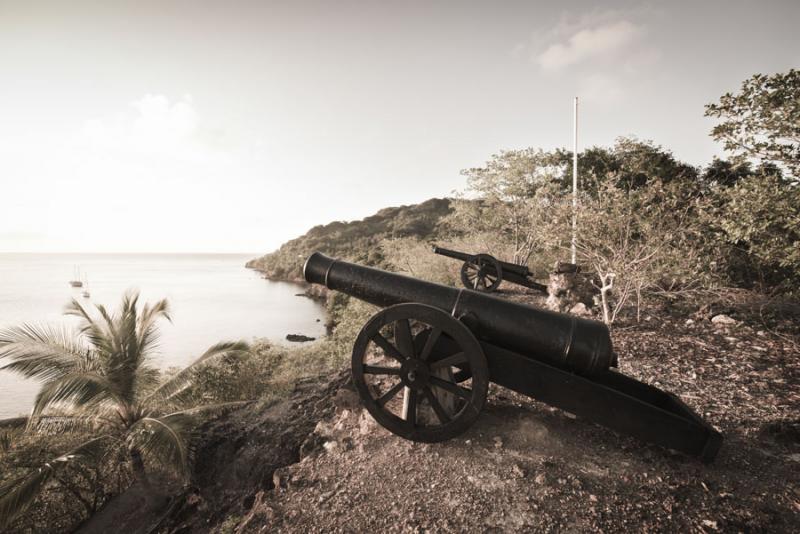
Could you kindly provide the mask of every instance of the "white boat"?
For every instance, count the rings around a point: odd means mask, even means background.
[[[84,279],[83,286],[84,288],[82,292],[82,297],[85,298],[90,298],[89,285],[88,280],[88,276],[84,274]]]
[[[73,279],[69,281],[70,286],[74,288],[78,288],[83,287],[83,283],[80,278],[80,272],[79,268],[75,265],[74,270]]]

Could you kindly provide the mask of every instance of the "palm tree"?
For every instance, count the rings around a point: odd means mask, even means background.
[[[183,477],[188,477],[190,464],[189,433],[207,413],[223,409],[223,405],[191,407],[191,386],[198,365],[223,355],[240,355],[250,350],[246,342],[221,342],[211,347],[191,365],[162,383],[158,383],[159,373],[150,360],[159,339],[157,320],[170,320],[168,301],[164,300],[138,307],[138,293],[130,292],[124,296],[117,314],[111,314],[101,305],[96,305],[97,314],[91,314],[75,299],[67,306],[65,314],[79,317],[78,333],[62,328],[25,325],[0,331],[0,368],[43,382],[26,428],[35,432],[51,432],[80,431],[92,435],[91,439],[69,452],[20,477],[0,485],[0,530],[27,508],[57,471],[74,462],[87,460],[110,448],[123,452],[137,481],[149,489],[149,481],[145,463],[157,463],[173,470]]]

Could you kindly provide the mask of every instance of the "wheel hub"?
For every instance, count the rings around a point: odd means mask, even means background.
[[[418,389],[428,384],[429,381],[430,371],[427,364],[419,360],[411,359],[407,359],[401,366],[400,375],[402,380],[406,386]]]

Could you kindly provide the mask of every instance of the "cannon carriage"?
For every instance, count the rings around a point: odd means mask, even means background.
[[[362,328],[355,341],[351,361],[354,384],[366,409],[383,427],[408,440],[437,443],[457,436],[476,421],[486,401],[490,381],[623,433],[710,461],[717,455],[723,437],[675,396],[615,371],[617,361],[607,327],[602,323],[499,299],[481,292],[448,287],[385,271],[337,260],[314,252],[304,266],[304,279],[382,307]]]
[[[463,261],[460,273],[461,282],[466,288],[486,292],[493,292],[498,288],[502,281],[506,281],[542,292],[547,292],[547,286],[536,282],[533,278],[533,274],[527,266],[501,261],[488,254],[469,254],[436,246],[433,246],[433,252],[439,255]]]

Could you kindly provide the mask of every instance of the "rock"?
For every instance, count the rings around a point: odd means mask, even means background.
[[[519,465],[515,464],[512,467],[512,471],[514,475],[518,478],[524,478],[525,476],[525,472]]]
[[[546,479],[545,475],[543,473],[539,473],[534,479],[534,483],[541,485],[545,483]]]
[[[580,316],[588,316],[592,314],[588,307],[582,302],[579,302],[570,308],[569,313]]]
[[[725,314],[719,314],[711,317],[711,322],[716,325],[734,325],[738,324],[738,321]]]
[[[356,392],[347,388],[340,388],[333,397],[333,404],[338,408],[345,410],[352,410],[354,411],[361,407],[361,403],[360,398]]]
[[[690,318],[691,319],[687,319],[685,323],[687,326],[692,325],[696,322],[694,320]]]
[[[300,334],[286,334],[286,340],[292,342],[307,342],[314,341],[316,338]]]
[[[571,263],[561,262],[560,261],[555,264],[554,268],[554,272],[559,274],[564,273],[577,273],[579,270],[579,266],[575,264]]]
[[[584,274],[579,272],[555,272],[550,274],[547,288],[548,296],[546,302],[546,307],[554,311],[565,312],[573,307],[579,302],[584,304],[591,303],[596,292],[590,278]]]
[[[310,433],[300,446],[299,452],[299,456],[301,460],[312,455],[321,449],[325,440],[323,437],[316,433]]]

